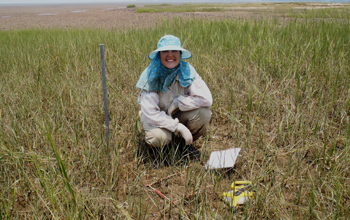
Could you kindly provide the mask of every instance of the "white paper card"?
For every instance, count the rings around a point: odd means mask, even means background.
[[[211,153],[210,157],[205,166],[206,169],[213,169],[222,168],[233,167],[241,149],[242,148],[234,148],[230,149],[221,151],[215,151]]]

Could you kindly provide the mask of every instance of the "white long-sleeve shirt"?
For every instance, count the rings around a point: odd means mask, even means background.
[[[211,93],[209,89],[206,84],[198,74],[197,74],[195,79],[189,87],[183,88],[180,84],[177,77],[174,83],[169,88],[166,93],[160,92],[152,92],[142,91],[140,101],[142,114],[145,116],[148,123],[153,126],[166,129],[172,132],[176,130],[178,124],[178,120],[174,120],[171,116],[167,115],[167,110],[173,101],[174,97],[178,99],[178,106],[180,111],[188,111],[196,109],[203,107],[210,107],[213,101]]]

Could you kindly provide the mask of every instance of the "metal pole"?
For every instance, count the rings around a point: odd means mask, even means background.
[[[104,44],[100,44],[101,61],[102,73],[103,88],[104,106],[105,119],[106,133],[106,137],[107,145],[109,148],[109,122],[108,105],[107,93],[106,80],[105,64],[104,49]]]

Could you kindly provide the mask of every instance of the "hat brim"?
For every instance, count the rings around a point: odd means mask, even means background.
[[[192,57],[192,53],[187,50],[183,49],[182,47],[174,46],[163,46],[165,47],[158,48],[158,49],[151,52],[148,56],[149,59],[152,60],[154,59],[159,51],[166,51],[173,50],[177,50],[182,52],[181,57],[181,59],[188,59]]]

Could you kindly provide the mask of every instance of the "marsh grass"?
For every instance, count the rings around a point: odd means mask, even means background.
[[[160,5],[147,5],[146,4],[144,8],[139,8],[134,12],[139,13],[147,13],[168,12],[172,12],[176,13],[185,12],[211,12],[222,11],[226,11],[225,7],[221,7],[223,6],[219,4],[188,4],[176,5],[166,4],[162,4]]]
[[[172,4],[165,3],[163,4],[152,4],[144,5],[145,7],[149,7],[162,6],[172,6]]]
[[[0,104],[0,219],[34,218],[39,219],[95,219],[99,218],[134,219],[170,218],[205,219],[247,218],[252,219],[336,219],[349,217],[349,177],[350,98],[349,94],[350,64],[349,21],[337,22],[326,19],[292,19],[287,22],[276,19],[253,20],[237,19],[220,21],[189,19],[174,19],[152,29],[122,31],[98,29],[32,30],[0,31]],[[174,34],[182,40],[183,46],[195,54],[190,62],[207,83],[213,95],[212,118],[207,135],[195,144],[204,153],[200,161],[182,163],[183,155],[162,157],[162,150],[146,151],[141,127],[138,117],[137,92],[135,85],[141,72],[148,65],[147,54],[154,49],[159,38],[166,34]],[[222,192],[229,191],[231,183],[235,180],[252,180],[257,197],[235,213],[221,199]],[[235,168],[229,172],[205,170],[204,165],[211,151],[239,146],[242,150]],[[110,148],[106,148],[99,49],[101,42],[105,45],[110,121]],[[182,175],[172,183],[160,185],[170,198],[180,202],[173,206],[158,197],[144,186],[155,178],[161,178],[177,171]],[[194,192],[199,192],[189,199],[184,196]]]
[[[300,18],[312,18],[331,19],[344,19],[347,23],[350,18],[350,6],[346,4],[346,6],[338,8],[331,8],[313,9],[293,10],[294,11],[290,12],[288,16]]]

